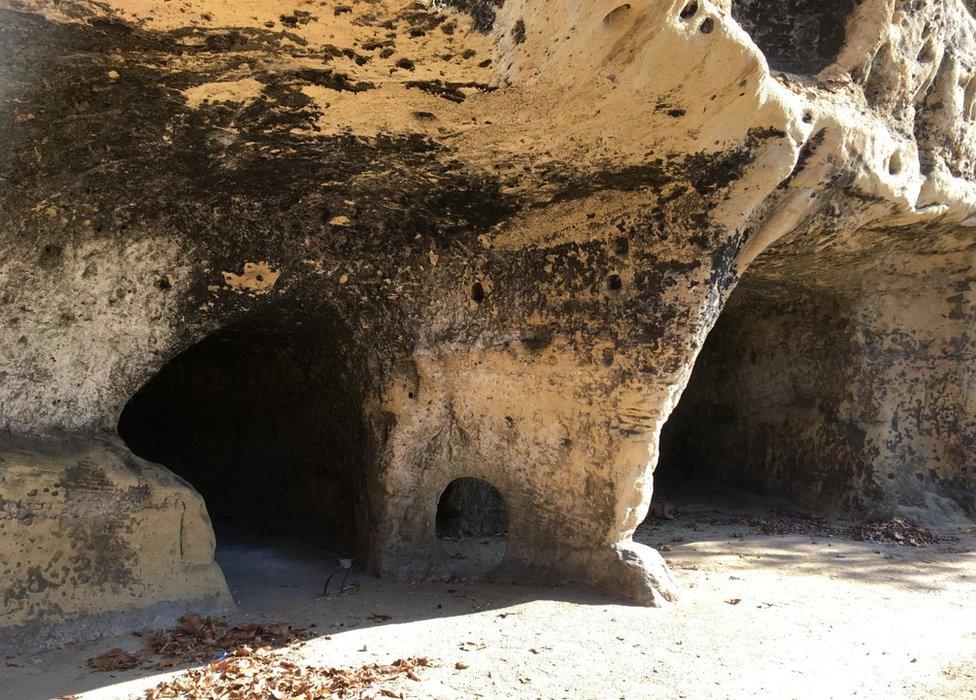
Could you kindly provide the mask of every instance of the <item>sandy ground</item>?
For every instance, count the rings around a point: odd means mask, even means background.
[[[715,509],[716,501],[672,500],[678,518],[645,522],[637,539],[653,545],[664,545],[684,591],[680,603],[664,609],[639,608],[571,587],[546,588],[481,584],[433,584],[402,586],[353,573],[354,589],[321,598],[322,583],[336,565],[321,553],[269,540],[258,546],[224,546],[220,559],[240,608],[235,620],[291,621],[312,628],[317,636],[291,656],[326,666],[354,666],[412,656],[428,656],[433,666],[422,670],[420,683],[404,679],[385,686],[408,697],[654,698],[976,698],[976,529],[948,533],[953,540],[922,548],[853,541],[812,529],[804,534],[767,535],[732,512],[769,513],[770,503]],[[0,669],[0,696],[5,700],[28,700],[74,693],[84,698],[132,698],[167,675],[146,669],[101,674],[87,670],[84,660],[116,645],[135,650],[141,642],[131,635],[80,645],[33,657],[12,657]],[[500,541],[470,540],[447,545],[474,560],[499,556]],[[384,623],[368,619],[374,612],[393,616]]]

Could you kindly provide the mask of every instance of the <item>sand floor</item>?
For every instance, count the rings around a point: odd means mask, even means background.
[[[735,513],[764,517],[773,505],[751,502],[747,508],[698,498],[671,501],[678,517],[648,521],[636,534],[640,541],[664,547],[684,592],[678,604],[662,609],[640,608],[569,586],[551,588],[449,583],[403,586],[352,573],[353,589],[322,598],[322,583],[336,565],[332,554],[275,540],[223,546],[219,557],[240,608],[233,620],[285,620],[312,627],[315,637],[290,655],[306,662],[341,667],[422,655],[432,660],[419,681],[403,680],[384,686],[407,697],[644,698],[976,698],[976,528],[945,533],[952,540],[921,548],[849,540],[811,527],[809,533],[769,535]],[[7,658],[0,668],[0,699],[25,700],[75,694],[85,698],[135,698],[168,674],[142,669],[110,673],[89,671],[84,660],[114,646],[135,649],[143,642],[125,635],[33,656]],[[474,561],[500,555],[501,541],[474,539],[446,544]],[[376,612],[392,617],[382,623],[369,618]]]

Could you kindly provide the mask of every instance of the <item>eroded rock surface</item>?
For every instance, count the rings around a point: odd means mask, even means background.
[[[446,567],[433,535],[438,497],[458,477],[479,477],[498,488],[508,509],[509,547],[500,577],[580,581],[649,605],[673,599],[674,587],[661,556],[630,538],[648,510],[660,429],[678,401],[702,344],[741,276],[754,276],[773,306],[801,287],[843,343],[866,350],[834,365],[843,411],[817,418],[862,446],[850,462],[858,477],[816,455],[791,462],[797,472],[822,474],[824,500],[924,508],[928,484],[952,482],[958,509],[972,514],[971,442],[954,430],[969,412],[966,390],[924,416],[916,407],[947,382],[965,377],[970,349],[969,275],[976,210],[976,22],[963,2],[647,2],[519,1],[286,3],[5,0],[0,15],[0,322],[0,428],[13,440],[68,440],[113,435],[127,402],[167,361],[215,332],[242,324],[261,337],[297,333],[304,364],[317,356],[343,391],[313,424],[335,432],[333,463],[347,465],[360,548],[369,571],[403,579],[438,576]],[[199,595],[176,585],[144,594],[137,604]],[[287,423],[287,389],[276,388],[269,409]],[[4,510],[0,553],[22,515]],[[76,584],[66,581],[42,595],[71,598]],[[770,315],[760,306],[740,323],[759,326]],[[752,332],[759,353],[777,352]],[[238,394],[218,411],[239,411]],[[145,583],[135,575],[120,595]]]
[[[4,624],[0,629],[0,639],[9,650],[26,645],[52,645],[83,636],[107,634],[175,612],[162,603],[177,600],[201,609],[224,610],[231,604],[222,572],[213,561],[214,537],[203,500],[185,483],[160,466],[141,460],[113,442],[71,442],[6,446],[0,454],[0,537],[3,543],[3,556],[0,560],[0,593],[4,608]],[[132,619],[118,614],[138,610],[142,612]]]

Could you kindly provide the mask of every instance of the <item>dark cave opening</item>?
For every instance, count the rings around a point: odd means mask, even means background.
[[[771,70],[802,74],[816,74],[835,61],[844,45],[847,18],[852,12],[856,4],[853,0],[830,2],[826,0],[735,0],[732,4],[731,14],[764,53]]]
[[[747,493],[776,498],[808,509],[823,510],[846,507],[860,470],[862,437],[844,421],[842,405],[850,390],[852,372],[856,371],[856,334],[846,307],[821,291],[777,282],[745,278],[731,295],[722,314],[704,344],[685,391],[661,432],[658,464],[654,473],[655,499],[702,492],[722,494]]]
[[[439,497],[436,520],[436,528],[439,536],[497,536],[506,534],[508,517],[505,502],[499,491],[487,482],[477,478],[463,477],[451,482]]]
[[[287,538],[350,552],[363,540],[360,496],[368,434],[362,419],[361,378],[347,360],[356,356],[347,345],[350,337],[330,314],[293,314],[279,309],[266,311],[215,332],[169,360],[126,404],[118,422],[118,433],[135,454],[162,465],[184,479],[203,496],[217,535],[218,551],[233,541],[235,547],[246,537]]]
[[[463,576],[479,576],[487,573],[501,564],[505,557],[508,526],[508,510],[501,493],[492,485],[484,480],[468,477],[462,477],[452,481],[439,496],[436,517],[436,534],[442,548],[449,556],[456,574]]]

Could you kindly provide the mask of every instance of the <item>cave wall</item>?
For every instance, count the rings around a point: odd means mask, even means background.
[[[819,511],[864,517],[900,515],[938,527],[970,522],[974,518],[976,421],[973,410],[973,338],[972,251],[964,250],[918,258],[890,255],[880,271],[900,270],[899,276],[860,279],[857,290],[846,288],[843,267],[835,267],[836,287],[792,286],[749,277],[740,283],[699,356],[689,384],[664,430],[657,475],[666,490],[690,481],[774,495]]]
[[[221,615],[234,605],[222,573],[213,560],[215,542],[205,502],[182,480],[159,466],[135,457],[116,440],[74,440],[66,441],[7,443],[0,449],[0,598],[4,612],[0,643],[4,650],[50,648],[86,638],[116,634],[176,618],[188,611]]]
[[[905,278],[867,294],[857,305],[858,316],[864,323],[859,339],[863,350],[845,411],[864,427],[866,451],[871,455],[871,476],[881,508],[940,526],[976,518],[976,399],[973,393],[976,380],[974,334],[973,254],[971,250],[930,267],[910,283]]]
[[[731,15],[750,35],[762,51],[772,70],[803,74],[815,74],[834,63],[844,45],[847,21],[856,4],[853,0],[732,0]]]
[[[439,494],[458,476],[481,478],[496,486],[509,509],[508,547],[499,578],[586,584],[642,604],[665,604],[677,589],[661,555],[631,538],[650,505],[658,433],[676,404],[703,342],[737,283],[767,251],[784,264],[763,276],[779,284],[829,289],[859,328],[886,328],[880,320],[860,318],[855,281],[880,264],[876,240],[909,241],[904,255],[922,257],[927,245],[970,235],[976,220],[974,97],[976,22],[959,0],[922,3],[869,0],[853,6],[781,1],[770,23],[748,22],[740,9],[767,5],[700,1],[579,2],[568,0],[353,1],[339,13],[278,3],[0,0],[0,356],[0,441],[78,445],[113,439],[122,407],[172,358],[214,333],[270,309],[328,312],[347,332],[341,354],[362,376],[358,420],[366,437],[359,523],[368,572],[414,582],[450,571],[433,533]],[[137,576],[101,602],[125,611],[190,595],[174,584],[143,599],[129,594],[145,582]],[[7,532],[20,532],[41,496],[18,489],[0,493]],[[838,269],[817,257],[830,248],[848,265],[842,290],[804,278]],[[94,463],[107,493],[128,473]],[[71,598],[76,581],[56,580],[43,595]],[[59,531],[52,546],[91,548],[91,542]],[[869,445],[880,427],[851,413]],[[786,45],[796,74],[777,71]],[[84,611],[66,607],[63,620],[78,620]],[[169,519],[169,541],[177,541],[178,520]],[[200,496],[176,480],[189,503]]]

